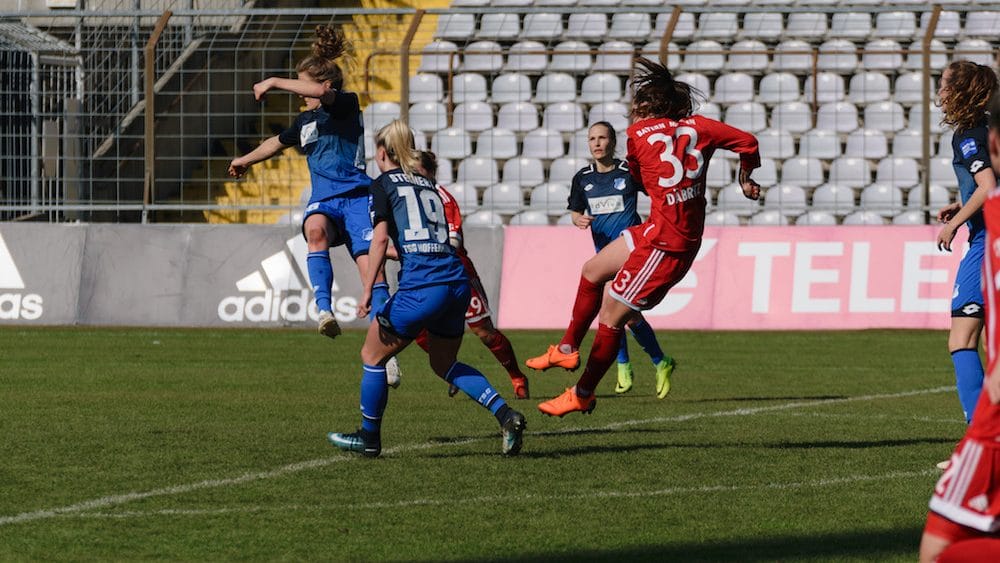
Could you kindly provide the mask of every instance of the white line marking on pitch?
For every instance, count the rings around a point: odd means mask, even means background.
[[[263,480],[279,478],[306,470],[320,468],[334,463],[356,459],[356,456],[337,455],[286,465],[269,471],[246,473],[237,477],[207,480],[145,491],[106,496],[66,506],[21,513],[16,515],[0,517],[0,526],[21,523],[118,505],[149,498],[184,494],[199,490],[225,487]],[[680,422],[708,417],[747,416],[762,413],[843,403],[911,397],[953,391],[953,387],[944,386],[935,388],[894,393],[798,402],[769,406],[703,413],[699,413],[617,422],[598,427],[584,427],[532,433],[541,436],[573,433],[588,430],[611,430],[631,426],[664,422]],[[450,442],[434,442],[400,446],[384,450],[386,454],[467,444],[493,438],[482,437]]]
[[[424,499],[414,499],[392,502],[359,503],[343,505],[296,505],[203,509],[168,509],[144,511],[91,512],[60,514],[64,518],[91,518],[122,519],[157,516],[212,516],[228,514],[245,514],[263,512],[307,511],[393,509],[413,507],[490,503],[499,501],[508,502],[546,501],[551,500],[606,498],[632,498],[726,492],[746,492],[776,490],[788,490],[835,486],[868,482],[921,478],[941,473],[937,469],[929,469],[921,471],[895,472],[878,475],[859,475],[800,482],[774,483],[761,485],[710,485],[695,487],[676,487],[645,491],[604,491],[575,494],[543,495],[524,494],[511,496],[485,496],[472,498]]]

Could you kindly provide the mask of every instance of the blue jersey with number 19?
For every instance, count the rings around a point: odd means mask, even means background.
[[[399,276],[399,289],[411,289],[467,279],[464,268],[454,248],[449,244],[447,220],[445,216],[443,203],[433,183],[424,176],[405,174],[400,168],[383,173],[371,186],[372,205],[371,210],[373,227],[383,221],[387,222],[389,234],[399,254],[401,269]]]

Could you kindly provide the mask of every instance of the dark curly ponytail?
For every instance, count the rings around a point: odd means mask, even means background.
[[[317,39],[312,43],[310,55],[304,58],[296,67],[296,72],[305,72],[319,82],[329,81],[333,90],[341,90],[344,82],[343,71],[336,61],[346,54],[352,54],[352,45],[346,39],[342,30],[332,26],[317,26],[316,31]]]
[[[700,91],[684,82],[675,80],[669,70],[665,66],[643,57],[636,60],[638,69],[632,81],[634,92],[631,113],[635,119],[655,118],[667,118],[677,120],[691,116],[697,100],[705,97]]]

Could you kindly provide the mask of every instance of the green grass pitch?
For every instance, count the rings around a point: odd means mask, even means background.
[[[559,369],[531,375],[531,401],[511,401],[529,420],[522,455],[501,457],[499,430],[492,416],[462,395],[451,399],[415,345],[400,355],[404,384],[391,392],[383,429],[383,457],[372,460],[339,453],[325,442],[326,431],[352,431],[359,421],[358,399],[360,332],[349,332],[333,342],[311,332],[291,330],[203,330],[4,327],[0,333],[0,560],[242,560],[803,561],[914,561],[930,494],[938,474],[934,464],[947,458],[964,429],[943,331],[785,332],[658,332],[662,344],[680,362],[669,397],[655,399],[652,367],[631,341],[637,383],[630,394],[615,397],[613,372],[601,383],[594,415],[547,418],[535,406],[575,382],[575,376]],[[484,346],[468,335],[460,357],[483,370],[502,394],[511,395],[509,380]],[[521,362],[558,338],[555,332],[510,332]]]

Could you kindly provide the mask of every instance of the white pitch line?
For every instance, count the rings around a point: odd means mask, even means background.
[[[759,485],[709,485],[694,487],[675,487],[644,491],[602,491],[572,494],[544,495],[525,494],[506,496],[484,496],[471,498],[423,499],[414,499],[392,502],[359,503],[343,505],[324,504],[318,505],[255,506],[249,507],[204,509],[168,509],[145,511],[91,512],[64,514],[59,516],[73,518],[119,519],[159,516],[212,516],[228,514],[244,514],[264,512],[339,511],[389,509],[430,506],[437,507],[464,504],[479,504],[499,502],[529,502],[575,499],[585,500],[596,498],[635,498],[727,492],[747,492],[777,490],[790,490],[836,486],[860,483],[921,478],[941,473],[936,469],[927,469],[922,471],[894,472],[878,475],[858,475],[801,482],[774,483]]]
[[[338,455],[290,464],[271,470],[245,474],[230,478],[206,480],[145,491],[106,496],[66,506],[21,513],[16,515],[0,517],[0,526],[21,523],[118,505],[149,498],[184,494],[199,490],[232,486],[250,482],[278,478],[303,471],[327,466],[334,463],[356,459],[356,456]],[[706,417],[747,416],[762,413],[817,406],[853,402],[901,398],[952,391],[954,387],[943,387],[886,394],[877,394],[854,397],[805,401],[768,406],[707,413],[699,413],[617,422],[598,427],[582,427],[534,433],[542,436],[574,433],[583,431],[610,430],[631,426],[665,422],[682,422]],[[419,444],[405,445],[387,449],[384,453],[391,454],[400,452],[468,444],[489,439],[485,437],[447,442],[430,442]]]

